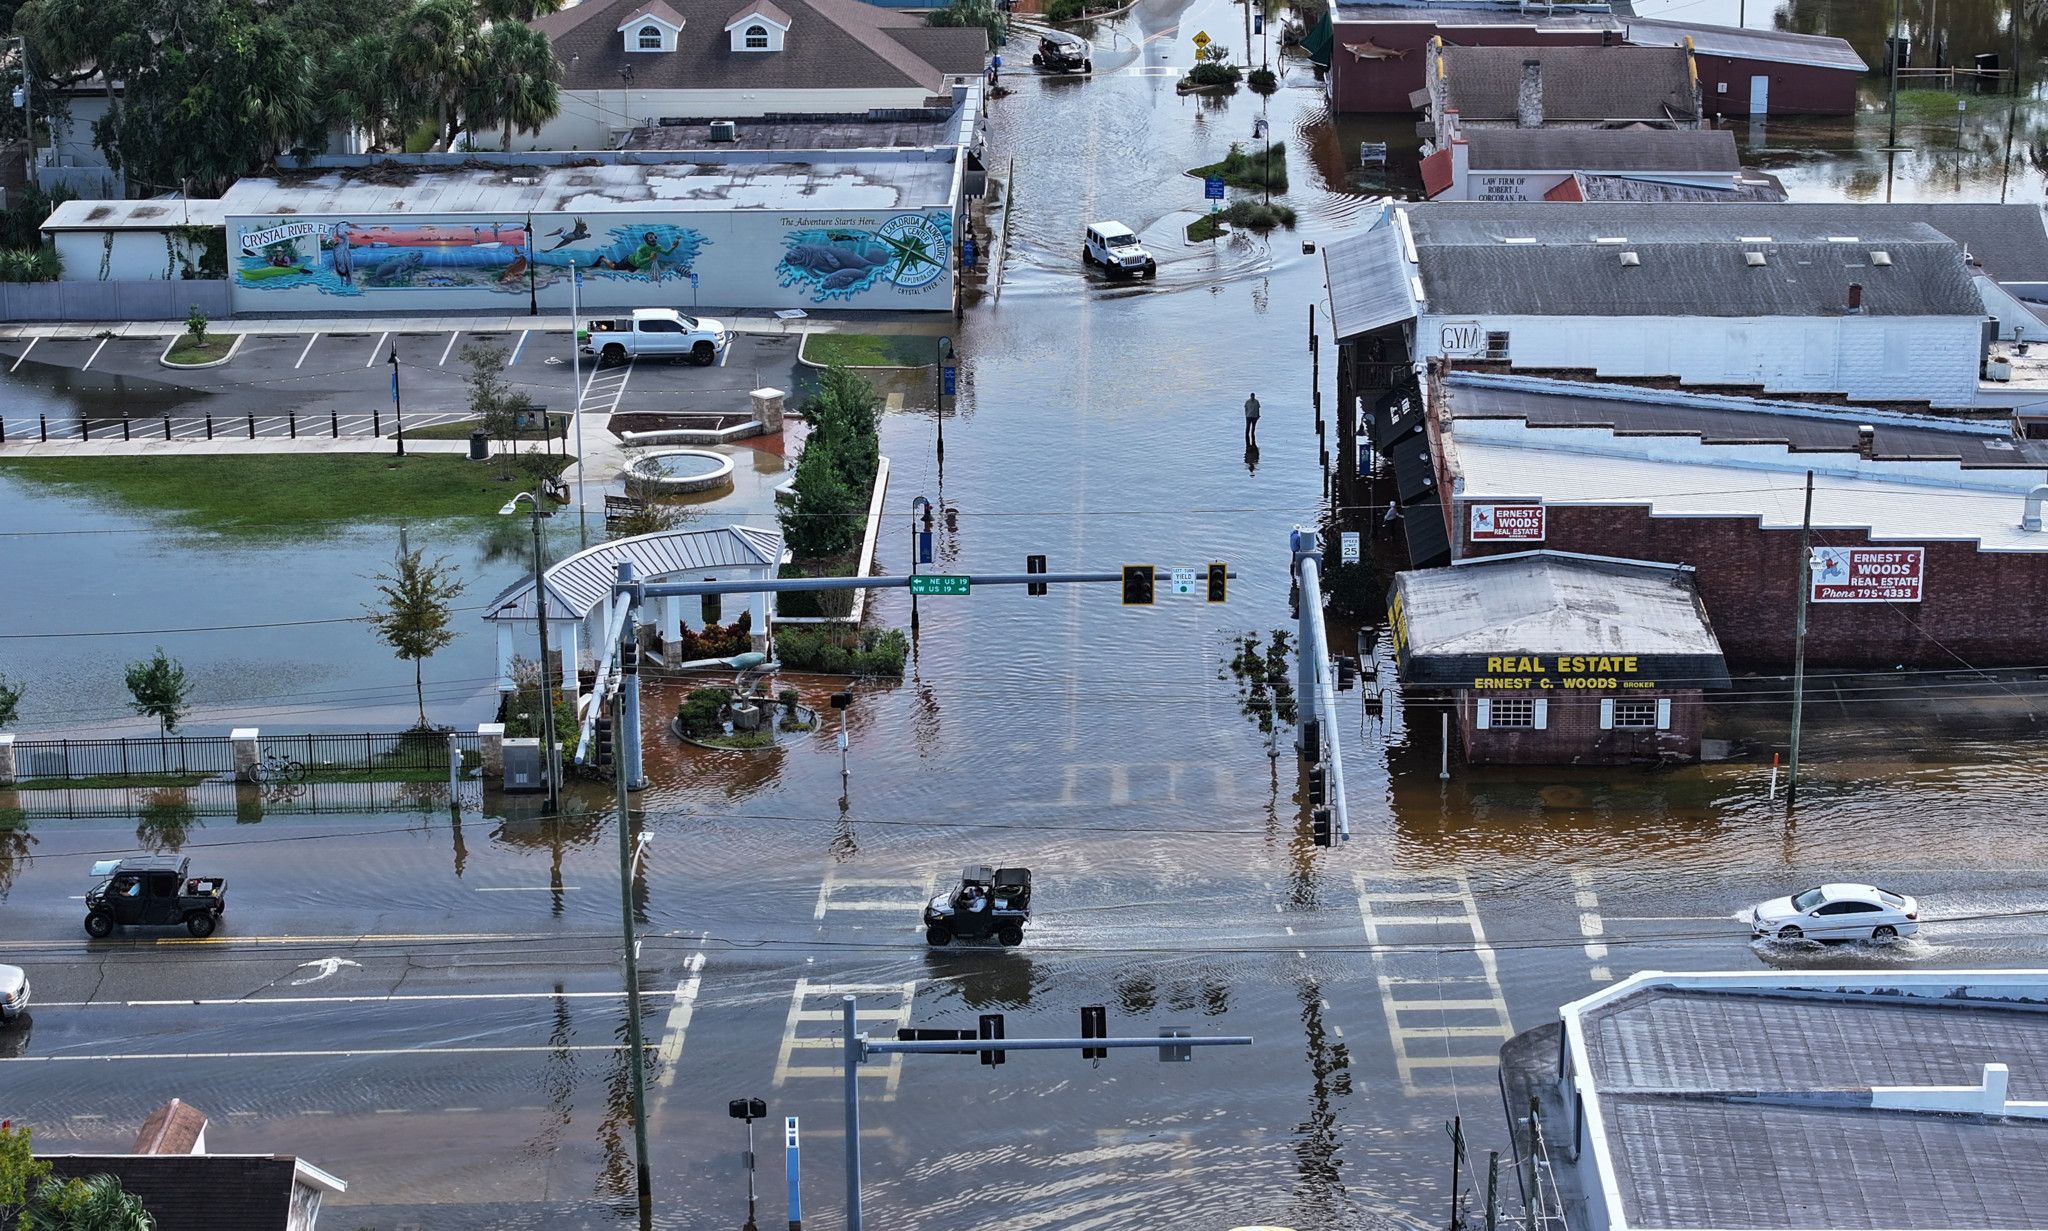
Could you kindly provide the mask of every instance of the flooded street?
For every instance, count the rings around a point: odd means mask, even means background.
[[[1878,709],[1847,684],[1809,707],[1805,792],[1793,820],[1765,792],[1787,707],[1771,688],[1709,700],[1711,719],[1761,753],[1707,766],[1629,772],[1439,767],[1435,711],[1362,713],[1363,689],[1340,697],[1353,840],[1314,848],[1287,735],[1271,755],[1223,667],[1236,635],[1288,627],[1288,530],[1324,513],[1306,330],[1324,289],[1320,246],[1380,206],[1355,172],[1360,123],[1332,124],[1308,66],[1289,60],[1274,98],[1176,96],[1198,30],[1241,44],[1242,10],[1219,0],[1150,0],[1096,29],[1092,78],[1034,76],[1024,34],[1012,35],[989,140],[993,175],[1015,166],[1005,287],[957,327],[964,379],[939,466],[935,417],[913,397],[881,427],[892,470],[878,568],[902,573],[914,498],[939,504],[938,572],[1013,572],[1041,553],[1054,571],[1230,564],[1229,603],[1182,597],[1130,610],[1104,585],[924,598],[907,678],[856,689],[846,783],[830,728],[761,754],[684,747],[650,701],[649,789],[635,802],[651,848],[632,895],[643,929],[657,1226],[694,1229],[746,1220],[743,1136],[725,1101],[763,1097],[759,1224],[781,1224],[779,1116],[800,1116],[810,1225],[842,1225],[838,996],[856,993],[873,1036],[1005,1014],[1009,1037],[1072,1035],[1082,1006],[1104,1005],[1112,1034],[1253,1034],[1253,1047],[1200,1049],[1183,1065],[1134,1049],[1094,1063],[1066,1053],[877,1058],[862,1071],[866,1212],[876,1227],[1003,1225],[1037,1231],[1270,1224],[1312,1231],[1442,1226],[1451,1205],[1448,1121],[1461,1116],[1477,1158],[1508,1145],[1494,1058],[1506,1035],[1552,1020],[1558,1005],[1639,970],[2039,965],[2048,935],[2047,842],[2033,816],[2048,755],[2017,686],[1963,680],[1952,694],[2007,703],[2012,726],[1994,738],[1905,702]],[[137,842],[134,816],[38,819],[0,854],[0,959],[28,967],[38,990],[33,1024],[0,1053],[14,1114],[52,1149],[122,1147],[149,1108],[174,1094],[209,1111],[215,1149],[287,1149],[350,1181],[328,1212],[343,1228],[623,1228],[635,1225],[619,979],[617,834],[605,791],[583,787],[560,820],[516,799],[449,808],[437,785],[403,808],[200,816],[182,849],[234,882],[235,906],[216,940],[84,939],[77,920],[87,864]],[[411,673],[355,622],[398,529],[347,523],[321,534],[214,536],[0,473],[7,576],[0,604],[0,671],[27,681],[26,730],[135,731],[119,669],[161,642],[196,678],[193,728],[394,730],[412,720]],[[1887,947],[1752,944],[1743,910],[1819,880],[1866,879],[1918,895],[1931,914],[1922,936]],[[1192,245],[1180,237],[1205,205],[1189,168],[1216,161],[1264,115],[1285,147],[1298,228]],[[1021,949],[925,948],[917,912],[971,863],[1031,868],[1035,917]],[[1839,133],[1776,122],[1751,142],[1797,197],[1878,199],[1867,113]],[[429,716],[467,730],[493,715],[494,642],[469,612],[426,670]],[[523,518],[413,525],[409,530],[462,569],[477,607],[528,568]],[[1081,266],[1083,227],[1121,220],[1160,257],[1157,282],[1109,285]],[[1916,199],[1955,195],[1931,146],[1895,169]],[[58,406],[82,395],[24,367],[0,395]],[[2039,137],[2027,136],[2013,199],[2041,199]],[[871,619],[908,628],[909,597],[877,592]],[[1239,407],[1250,392],[1265,405],[1257,450],[1246,450]],[[818,706],[840,680],[791,680]],[[1962,195],[1997,197],[1971,162]]]

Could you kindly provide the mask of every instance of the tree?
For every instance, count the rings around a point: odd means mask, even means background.
[[[1007,22],[1003,13],[992,0],[953,0],[946,8],[932,11],[927,15],[927,25],[935,27],[965,27],[978,26],[985,29],[989,37],[989,45],[992,50],[1006,38]]]
[[[464,379],[469,389],[469,410],[485,433],[498,443],[499,479],[509,479],[515,454],[510,444],[518,434],[520,413],[532,410],[532,403],[523,392],[513,390],[503,377],[507,351],[496,343],[466,345],[458,355],[470,370]]]
[[[787,543],[795,557],[813,559],[835,555],[848,549],[859,539],[862,502],[840,479],[829,444],[814,434],[804,445],[792,483],[795,498],[777,514]]]
[[[464,125],[474,138],[484,128],[501,128],[501,149],[510,150],[514,131],[536,133],[560,111],[559,66],[548,38],[540,31],[517,22],[495,22],[483,34],[473,78],[469,81],[463,104]]]
[[[19,705],[24,690],[7,678],[4,674],[0,674],[0,731],[12,727],[18,719]],[[0,1226],[4,1226],[4,1220],[0,1220]]]
[[[86,1179],[44,1179],[36,1189],[31,1203],[20,1219],[20,1231],[154,1231],[155,1221],[138,1198],[124,1190],[113,1175],[99,1174]]]
[[[806,403],[805,412],[814,429],[807,442],[821,441],[832,456],[841,483],[863,500],[872,489],[879,461],[878,425],[881,402],[878,394],[864,378],[844,367],[832,366],[823,373],[817,392]]]
[[[185,671],[177,661],[168,657],[159,645],[151,659],[128,664],[125,675],[126,684],[132,696],[132,707],[139,715],[157,718],[160,726],[160,739],[175,731],[188,709],[186,702],[191,686]]]
[[[422,0],[407,13],[396,30],[392,42],[392,67],[422,114],[434,120],[439,139],[451,145],[461,126],[462,105],[477,75],[482,37],[481,13],[466,0]]]
[[[660,532],[678,528],[693,519],[694,514],[686,507],[666,502],[662,487],[629,469],[625,476],[625,497],[632,503],[630,508],[615,515],[607,514],[608,537],[616,539]]]
[[[452,602],[467,590],[467,583],[459,579],[444,556],[427,563],[422,549],[407,549],[402,542],[389,572],[374,576],[383,604],[366,608],[367,618],[379,636],[401,659],[414,663],[420,729],[428,726],[424,705],[422,663],[455,638],[451,626]]]
[[[32,1131],[27,1125],[16,1129],[10,1125],[0,1125],[0,1227],[13,1228],[28,1205],[35,1191],[49,1174],[51,1165],[33,1157]]]

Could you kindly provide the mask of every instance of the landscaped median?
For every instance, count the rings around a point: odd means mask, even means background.
[[[937,337],[919,334],[877,334],[812,332],[806,334],[799,351],[799,360],[814,367],[881,368],[905,368],[928,367],[936,362]]]

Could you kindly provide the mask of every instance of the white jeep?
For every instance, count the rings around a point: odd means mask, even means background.
[[[1084,264],[1100,264],[1108,275],[1155,276],[1157,271],[1155,260],[1129,228],[1118,222],[1099,222],[1086,227],[1083,254]]]

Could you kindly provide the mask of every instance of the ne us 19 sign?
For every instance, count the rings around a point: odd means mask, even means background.
[[[1515,541],[1542,542],[1546,536],[1545,506],[1539,504],[1475,504],[1470,507],[1470,540],[1475,541]]]
[[[1812,549],[1811,601],[1841,603],[1922,602],[1925,548],[1825,547]]]

